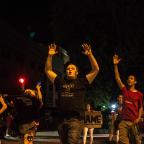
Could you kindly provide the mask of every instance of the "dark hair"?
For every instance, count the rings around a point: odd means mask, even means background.
[[[136,75],[132,74],[129,74],[128,77],[131,76],[133,76],[135,80],[136,82],[137,80],[137,79]]]
[[[118,100],[120,96],[121,97],[123,98],[123,94],[119,94],[117,97],[117,101]]]
[[[74,63],[70,61],[68,62],[64,65],[64,69],[65,71],[67,67],[72,64],[73,65],[75,65],[78,72],[79,72],[79,70],[78,66]]]
[[[90,109],[93,110],[95,109],[95,106],[93,101],[89,101],[86,103],[86,107],[89,103],[90,107]]]

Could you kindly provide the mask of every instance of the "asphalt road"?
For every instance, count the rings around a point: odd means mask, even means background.
[[[60,139],[59,141],[58,133],[56,132],[38,132],[34,140],[34,144],[60,144]],[[93,144],[107,144],[108,136],[108,134],[94,134],[94,140]],[[3,139],[2,142],[2,144],[19,144],[18,138],[12,139],[14,138],[8,137],[7,139]],[[89,143],[89,135],[87,138],[87,143]],[[80,143],[81,144],[82,144],[82,138],[81,136]]]
[[[60,144],[59,140],[56,139],[55,141],[35,141],[34,144]],[[106,142],[107,139],[100,138],[98,139],[94,139],[94,140],[93,144],[107,144],[107,140]],[[6,140],[2,140],[2,144],[19,144],[19,142],[18,141]],[[83,142],[81,141],[80,141],[80,144]],[[88,141],[87,142],[88,144]]]

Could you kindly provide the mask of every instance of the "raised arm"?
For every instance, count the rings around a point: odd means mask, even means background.
[[[0,102],[2,106],[0,109],[0,114],[1,114],[7,109],[7,105],[1,95],[0,97]]]
[[[47,47],[49,48],[48,55],[45,66],[45,72],[47,76],[50,80],[53,84],[54,82],[54,81],[57,75],[52,69],[52,62],[53,54],[54,56],[57,52],[56,49],[56,45],[54,44],[52,44]]]
[[[42,85],[38,84],[36,86],[39,102],[40,100],[40,109],[43,105],[42,94],[41,90],[41,86]]]
[[[120,61],[119,57],[117,56],[119,55],[114,55],[113,58],[114,69],[115,77],[117,83],[120,89],[121,89],[125,86],[121,80],[120,75],[118,69],[118,65]]]
[[[92,69],[91,70],[86,76],[87,79],[90,84],[91,84],[97,75],[99,71],[99,67],[97,62],[93,54],[92,55],[91,46],[86,43],[85,43],[83,44],[82,45],[82,46],[84,50],[84,52],[83,53],[88,56],[91,66]]]

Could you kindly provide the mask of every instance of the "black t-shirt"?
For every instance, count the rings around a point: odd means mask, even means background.
[[[118,104],[118,106],[116,110],[117,117],[116,120],[121,120],[122,119],[121,115],[122,111],[122,104]]]
[[[66,117],[74,117],[78,116],[79,117],[82,111],[83,112],[84,110],[84,98],[86,90],[86,88],[88,84],[88,82],[86,78],[79,78],[71,80],[69,80],[65,78],[61,78],[58,76],[57,76],[54,83],[55,83],[56,90],[58,94],[58,107],[60,111],[61,116]]]
[[[16,113],[16,114],[15,118],[17,122],[21,124],[33,121],[33,120],[37,120],[39,117],[39,108],[40,104],[39,100],[34,97],[33,97],[29,95],[18,95],[20,96],[15,96],[14,99],[14,105]]]

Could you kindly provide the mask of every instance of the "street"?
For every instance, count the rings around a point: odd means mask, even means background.
[[[34,144],[60,144],[60,141],[58,137],[58,133],[55,131],[53,132],[37,132],[36,136],[34,140]],[[94,134],[94,142],[92,143],[97,144],[106,144],[108,139],[108,134]],[[17,144],[19,143],[18,138],[14,138],[16,139],[10,137],[6,139],[4,139],[2,140],[2,144]],[[87,138],[87,143],[89,140],[89,135]],[[82,142],[82,138],[81,136],[80,143],[81,144]]]

